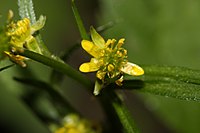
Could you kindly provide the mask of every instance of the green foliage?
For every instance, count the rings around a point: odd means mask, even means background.
[[[150,66],[143,66],[143,67],[145,71],[145,75],[141,77],[137,78],[128,76],[125,77],[126,80],[123,88],[136,89],[143,92],[148,92],[152,94],[175,98],[184,100],[199,101],[200,99],[200,81],[200,71],[198,70],[194,70],[186,68],[180,67],[160,66],[156,65],[152,65]]]
[[[189,101],[193,101],[200,102],[200,70],[195,70],[177,66],[147,65],[141,65],[145,72],[144,76],[136,77],[124,75],[124,79],[123,86],[117,86],[113,84],[109,84],[108,86],[104,86],[102,94],[95,99],[99,100],[109,122],[111,122],[110,129],[105,130],[116,132],[116,131],[120,132],[131,133],[140,132],[134,118],[123,99],[127,98],[115,89],[124,89],[131,90],[134,92],[138,92],[149,93],[153,95],[156,95]],[[67,113],[72,112],[81,115],[69,104],[68,100],[62,91],[59,85],[63,79],[63,74],[83,85],[87,90],[91,90],[94,85],[93,80],[92,81],[84,75],[63,61],[62,59],[68,59],[71,54],[75,51],[79,44],[75,44],[71,49],[68,49],[62,58],[57,57],[50,53],[43,41],[38,31],[33,35],[36,39],[44,55],[36,53],[25,48],[17,48],[14,54],[22,56],[43,64],[53,69],[51,80],[57,82],[56,84],[50,82],[42,81],[36,78],[33,79],[34,75],[29,72],[30,79],[26,78],[15,78],[15,81],[31,86],[33,88],[31,91],[27,91],[25,101],[31,103],[31,107],[44,122],[53,123],[58,127],[60,121]],[[120,10],[114,11],[120,15],[125,13],[128,9],[131,11],[129,3],[134,3],[134,11],[140,10],[140,12],[133,13],[134,20],[122,22],[124,26],[121,31],[128,36],[130,43],[131,30],[127,25],[130,23],[135,31],[137,41],[143,45],[139,47],[138,51],[133,49],[130,45],[126,46],[131,49],[128,50],[130,59],[137,55],[141,55],[135,59],[139,61],[141,57],[150,58],[157,58],[154,60],[159,60],[157,64],[162,64],[165,60],[158,57],[157,54],[163,55],[161,53],[157,53],[161,48],[156,49],[156,45],[153,44],[156,40],[157,33],[153,33],[152,27],[156,29],[155,25],[160,21],[164,19],[161,14],[157,16],[153,13],[162,10],[164,13],[163,9],[153,10],[157,8],[153,6],[156,3],[165,7],[161,2],[155,2],[139,1],[135,0],[132,2],[128,1],[123,3],[122,9]],[[38,30],[44,26],[45,17],[41,17],[37,22],[33,6],[32,0],[18,0],[19,14],[22,18],[28,18],[30,19],[34,29]],[[77,25],[82,39],[89,39],[89,38],[77,8],[74,0],[72,0],[72,8]],[[6,37],[5,31],[2,27],[0,30],[0,52],[9,51],[9,44],[7,43],[9,38]],[[99,40],[94,38],[99,38],[91,27],[92,35],[92,40]],[[146,15],[146,19],[148,19],[149,23],[140,20],[141,14]],[[14,65],[10,65],[0,68],[0,71],[6,70]],[[56,117],[52,117],[49,115],[51,110],[57,113]],[[105,42],[100,37],[100,41],[94,42],[101,46],[101,44]],[[122,16],[127,20],[128,20],[130,14]],[[144,64],[149,63],[148,59],[144,59]],[[96,82],[97,91],[101,86]],[[159,19],[157,23],[154,23],[153,19]],[[68,89],[74,89],[69,83]],[[103,30],[108,27],[105,26],[104,28],[101,27],[98,29]],[[123,7],[128,4],[127,9],[123,9]],[[120,33],[120,28],[118,27],[119,32],[115,32],[115,34]],[[150,48],[151,56],[147,52]],[[4,55],[0,55],[0,59],[3,59]],[[147,7],[147,3],[153,4]],[[39,96],[42,100],[37,100]],[[42,126],[44,125],[37,124],[37,126]],[[109,3],[109,1],[104,1],[105,3]],[[152,44],[147,47],[146,44]],[[142,7],[141,11],[138,7]],[[39,105],[41,109],[37,109]],[[127,30],[126,34],[123,32]],[[38,23],[35,26],[34,23]],[[113,124],[112,121],[116,121]],[[138,52],[143,50],[143,52]],[[65,110],[70,110],[69,112]],[[42,104],[38,103],[42,102]],[[54,105],[56,105],[54,109]]]
[[[199,70],[200,66],[199,57],[200,41],[199,37],[200,31],[200,25],[199,27],[200,19],[199,14],[200,8],[196,5],[200,4],[199,0],[190,1],[184,0],[180,2],[179,0],[171,0],[167,1],[163,0],[154,0],[150,1],[146,0],[127,0],[115,2],[111,0],[101,0],[101,16],[98,22],[101,24],[111,20],[121,20],[121,23],[116,24],[114,28],[107,30],[104,36],[115,36],[119,38],[124,35],[126,39],[125,46],[128,50],[128,58],[132,61],[141,64],[155,64],[171,66],[181,66],[196,70]],[[176,130],[183,133],[198,132],[200,127],[196,124],[200,122],[198,118],[200,114],[199,111],[199,102],[194,102],[183,100],[179,100],[172,98],[167,98],[153,95],[149,95],[144,93],[143,98],[146,102],[147,106],[151,108],[155,114],[160,114],[159,117],[168,125]],[[179,75],[179,71],[173,76]],[[164,79],[169,79],[166,75]],[[190,79],[194,80],[192,75]],[[162,73],[162,71],[158,71],[158,73]],[[159,81],[161,78],[157,77]]]

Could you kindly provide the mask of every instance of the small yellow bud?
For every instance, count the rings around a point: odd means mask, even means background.
[[[115,82],[118,86],[122,86],[123,78],[123,76],[122,76],[117,80]]]
[[[9,10],[8,13],[8,21],[10,22],[12,19],[14,15],[13,11],[11,10]]]
[[[96,76],[98,79],[103,80],[105,76],[106,72],[101,71],[97,71]]]
[[[119,49],[124,43],[125,39],[123,38],[119,40],[117,46]]]
[[[109,72],[112,72],[113,71],[115,67],[111,64],[109,64],[108,67],[107,67]]]

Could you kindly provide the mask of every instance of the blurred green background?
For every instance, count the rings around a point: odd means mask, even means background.
[[[92,25],[96,27],[112,21],[117,22],[114,26],[102,34],[107,38],[114,38],[119,39],[123,37],[126,39],[124,47],[128,49],[129,60],[138,64],[156,64],[176,66],[182,66],[194,69],[199,69],[200,65],[199,56],[200,58],[200,0],[124,0],[101,0],[97,1],[91,0],[76,0],[77,6],[79,10],[87,29]],[[31,133],[48,132],[44,125],[21,99],[21,96],[25,94],[26,90],[30,88],[12,80],[13,77],[25,77],[31,72],[38,78],[44,81],[49,81],[50,69],[44,66],[34,62],[30,62],[28,68],[24,70],[18,67],[15,67],[0,73],[0,122],[2,126],[11,131],[14,130],[17,132],[27,132]],[[33,0],[37,17],[41,14],[47,16],[47,21],[45,27],[41,32],[44,42],[55,55],[60,55],[66,49],[75,44],[80,37],[72,12],[70,4],[70,0]],[[153,113],[161,121],[176,132],[185,133],[198,133],[200,129],[200,103],[185,101],[146,94],[137,94],[142,100],[147,109]],[[100,108],[87,92],[83,91],[80,85],[72,85],[75,82],[67,78],[62,85],[63,89],[71,83],[71,88],[66,91],[66,95],[71,103],[75,104],[75,108],[82,111],[84,115],[92,119],[102,120],[103,118]],[[6,19],[8,9],[13,9],[18,19],[17,0],[0,0],[0,24],[3,25]],[[71,55],[69,63],[77,69],[82,62],[88,60],[86,53],[79,49]],[[145,130],[149,123],[140,123],[143,132],[153,132],[153,129]],[[81,108],[85,103],[93,109]],[[1,67],[5,66],[8,62],[4,61],[0,63]],[[91,97],[83,101],[85,95]]]

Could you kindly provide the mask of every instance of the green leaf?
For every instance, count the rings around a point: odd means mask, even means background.
[[[145,73],[145,75],[140,77],[135,77],[125,76],[125,80],[123,85],[122,88],[133,89],[137,90],[138,91],[147,92],[152,94],[159,95],[167,97],[171,97],[184,100],[199,101],[200,101],[200,71],[198,70],[194,70],[186,68],[180,67],[161,66],[155,65],[157,66],[150,65],[152,66],[143,66]]]
[[[179,67],[175,66],[177,67],[167,66],[151,65],[149,66],[141,66],[144,68],[145,74],[146,75],[151,75],[155,77],[155,76],[168,77],[177,81],[181,81],[189,83],[198,84],[200,84],[200,70],[194,70],[182,67]]]
[[[80,34],[82,39],[89,40],[89,38],[83,23],[78,11],[78,10],[75,4],[75,0],[72,0],[72,8],[74,15],[74,16],[76,20],[76,22],[78,26]]]
[[[0,72],[9,68],[15,65],[16,64],[13,64],[0,68]]]

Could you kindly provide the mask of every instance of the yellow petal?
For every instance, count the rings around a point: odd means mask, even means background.
[[[143,75],[144,74],[144,70],[139,66],[135,64],[128,62],[122,67],[121,71],[127,74],[135,76]]]
[[[100,48],[95,45],[94,44],[94,43],[87,40],[82,40],[81,44],[83,49],[91,55],[95,57],[98,57],[100,53],[99,50],[100,52]]]
[[[84,63],[79,67],[79,70],[82,72],[93,72],[98,70],[99,68],[99,66],[98,66],[96,61],[93,57],[90,62]]]

